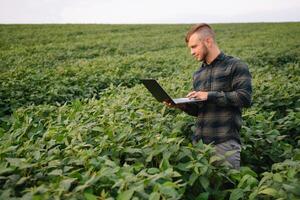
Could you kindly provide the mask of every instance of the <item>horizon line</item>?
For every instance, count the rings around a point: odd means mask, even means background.
[[[69,22],[59,23],[61,22],[56,22],[34,23],[5,23],[0,22],[0,25],[178,25],[193,24],[197,24],[197,22],[175,23],[176,22],[164,23],[147,23],[149,22],[143,23],[108,23],[88,22],[83,22],[77,23]],[[257,21],[237,22],[206,22],[204,23],[213,24],[247,24],[266,23],[299,23],[300,21],[296,20],[294,21]]]

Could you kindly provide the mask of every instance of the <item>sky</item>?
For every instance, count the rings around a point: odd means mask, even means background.
[[[300,0],[205,0],[117,0],[0,0],[0,24],[35,24],[48,23],[86,23],[109,24],[157,24],[198,23],[202,22],[211,23],[221,23],[258,22],[279,22],[300,21]]]

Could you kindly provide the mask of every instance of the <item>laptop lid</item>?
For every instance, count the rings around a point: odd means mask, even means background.
[[[144,85],[156,99],[160,102],[166,101],[171,103],[175,104],[175,103],[172,99],[166,92],[159,84],[155,79],[143,79],[141,80]]]

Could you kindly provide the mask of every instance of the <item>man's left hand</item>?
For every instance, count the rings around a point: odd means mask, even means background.
[[[189,98],[193,98],[201,100],[207,100],[208,96],[208,92],[198,91],[193,91],[191,92],[185,97]]]

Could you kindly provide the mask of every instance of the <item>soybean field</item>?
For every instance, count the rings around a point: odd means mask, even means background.
[[[219,162],[221,158],[214,155],[215,150],[212,145],[207,145],[200,142],[196,145],[191,145],[191,136],[194,130],[195,118],[175,109],[169,108],[156,101],[140,82],[140,78],[155,78],[174,97],[184,97],[192,88],[192,75],[202,64],[194,60],[185,44],[184,37],[191,25],[99,25],[95,24],[83,25],[68,24],[62,25],[0,25],[0,199],[25,200],[29,199],[40,200],[48,199],[111,200],[148,199],[152,200],[181,199],[187,200],[228,199],[232,200],[249,199],[300,199],[300,23],[289,23],[211,24],[215,31],[218,45],[225,54],[238,57],[247,63],[253,78],[253,106],[243,110],[241,169],[236,171]]]

